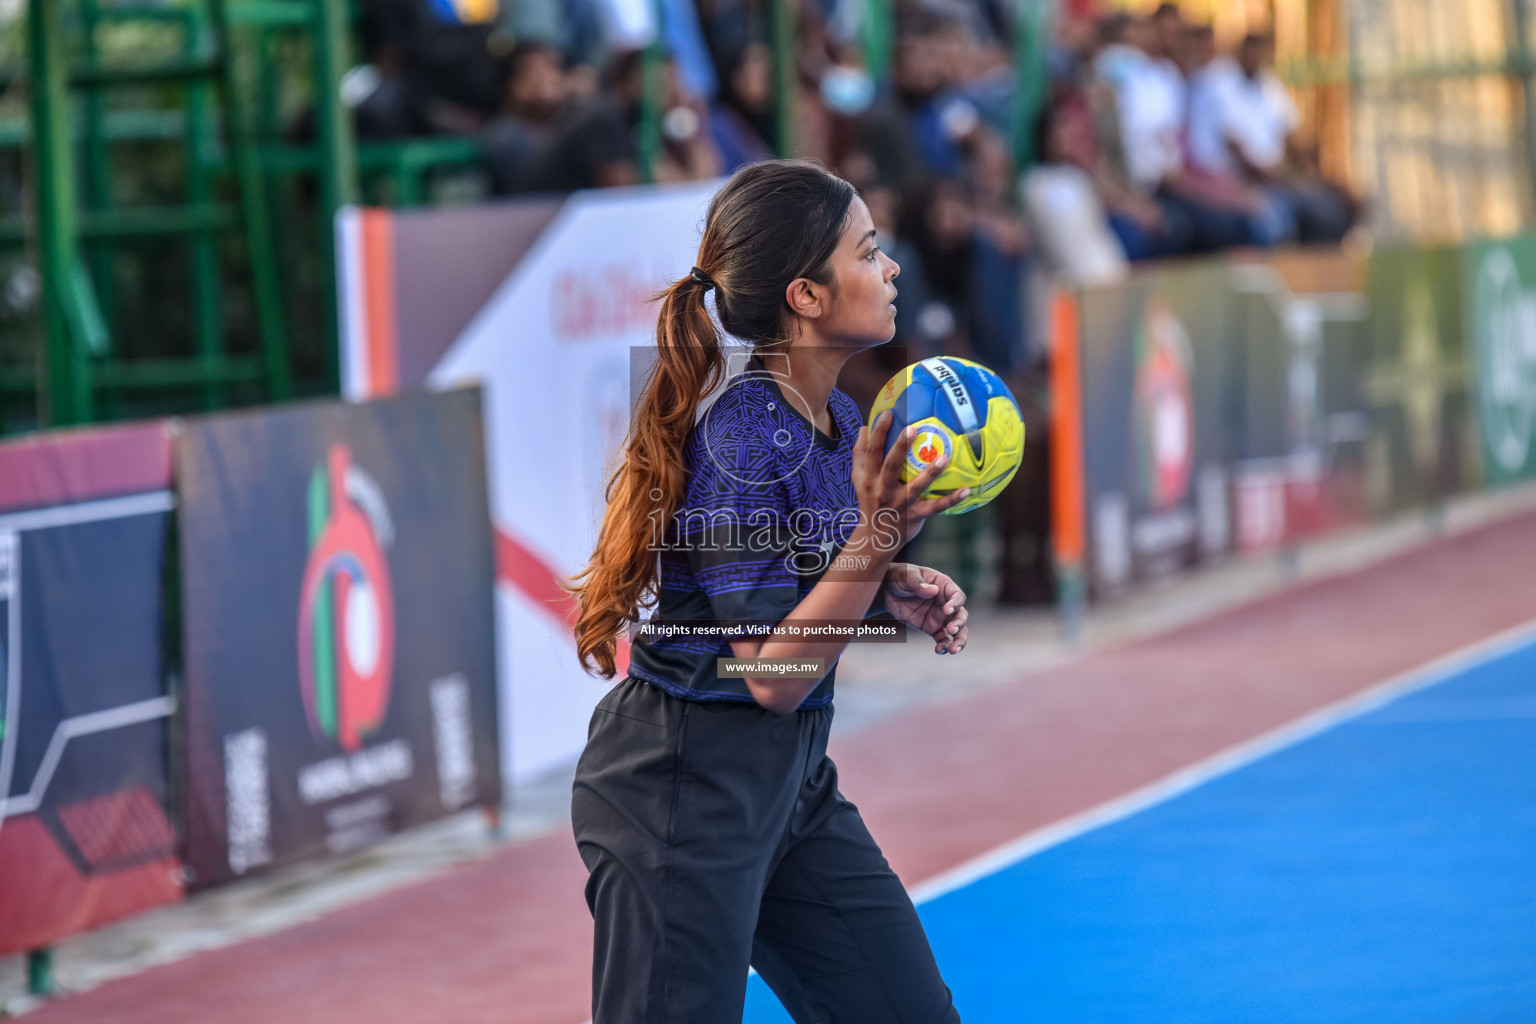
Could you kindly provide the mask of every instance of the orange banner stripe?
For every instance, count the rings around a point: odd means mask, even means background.
[[[1081,389],[1077,298],[1065,291],[1056,293],[1052,302],[1051,415],[1051,466],[1053,533],[1058,564],[1064,567],[1080,567],[1085,553],[1085,510]]]
[[[361,215],[361,236],[367,363],[367,392],[370,397],[397,392],[399,386],[398,363],[397,317],[395,288],[395,247],[393,213],[386,209],[366,209]]]

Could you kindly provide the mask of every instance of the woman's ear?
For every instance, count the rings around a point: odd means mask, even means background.
[[[801,277],[791,282],[786,288],[786,301],[790,309],[799,316],[811,319],[818,319],[826,313],[827,288],[807,278]]]

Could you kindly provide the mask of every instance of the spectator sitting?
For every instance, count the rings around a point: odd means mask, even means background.
[[[895,50],[892,82],[893,94],[875,105],[864,117],[862,126],[863,144],[879,169],[880,178],[908,194],[922,187],[929,175],[956,179],[964,173],[963,143],[971,133],[982,127],[979,112],[968,99],[950,94],[950,51],[944,35],[953,29],[934,15],[923,13],[901,22]]]
[[[1095,74],[1113,90],[1122,150],[1131,185],[1153,193],[1179,167],[1184,84],[1178,71],[1153,57],[1155,33],[1151,21],[1130,15],[1112,15],[1103,23],[1104,44],[1094,60]]]
[[[937,344],[942,352],[977,359],[1003,374],[1024,362],[1023,282],[1027,268],[1027,253],[989,229],[985,215],[978,216],[971,185],[964,179],[932,178],[911,208],[915,236],[930,290],[930,299],[918,312],[919,335]]]
[[[562,54],[555,46],[535,41],[517,43],[507,58],[503,108],[487,125],[482,134],[491,181],[491,194],[506,195],[526,190],[540,154],[549,142],[559,113],[567,98]]]
[[[624,51],[611,58],[600,95],[568,111],[529,172],[528,188],[537,191],[565,191],[639,184],[638,135],[642,94],[642,52]],[[684,94],[670,60],[664,66],[662,145],[654,169],[655,181],[675,181],[714,177],[719,173],[719,160],[706,130],[706,113],[702,105]]]
[[[1090,122],[1081,105],[1063,97],[1045,106],[1037,126],[1036,152],[1039,160],[1023,177],[1022,198],[1043,252],[1054,269],[1076,286],[1102,285],[1124,279],[1128,252],[1110,226],[1093,171],[1098,162]],[[1148,215],[1155,220],[1161,213],[1153,212]]]
[[[773,155],[765,139],[772,133],[774,108],[772,81],[771,52],[762,42],[750,42],[722,63],[728,71],[724,78],[720,97],[709,108],[709,134],[719,154],[722,174],[730,174],[743,165],[769,159]]]
[[[1248,188],[1239,180],[1191,171],[1184,159],[1187,97],[1183,71],[1173,58],[1180,56],[1185,35],[1177,6],[1165,3],[1150,20],[1130,19],[1119,40],[1106,47],[1095,63],[1097,72],[1113,87],[1127,169],[1132,186],[1158,202],[1167,218],[1188,222],[1193,250],[1206,251],[1241,245],[1273,245],[1291,238],[1293,224],[1286,211],[1259,190]]]
[[[1318,176],[1311,166],[1316,154],[1305,154],[1295,140],[1300,117],[1286,88],[1273,71],[1273,41],[1267,34],[1249,34],[1240,45],[1234,71],[1230,76],[1229,120],[1225,122],[1226,154],[1239,173],[1293,210],[1302,242],[1338,242],[1348,231],[1356,218],[1357,204],[1347,193]],[[1297,174],[1287,170],[1288,160],[1306,169]]]
[[[1187,139],[1189,160],[1192,166],[1204,172],[1229,175],[1238,173],[1238,163],[1231,150],[1230,132],[1237,128],[1240,117],[1237,93],[1242,72],[1236,60],[1216,51],[1214,32],[1209,26],[1192,26],[1189,31],[1186,47],[1186,65],[1190,86],[1190,103]]]

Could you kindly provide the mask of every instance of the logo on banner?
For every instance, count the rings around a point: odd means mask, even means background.
[[[1191,379],[1193,359],[1190,342],[1184,328],[1165,302],[1156,299],[1149,301],[1138,346],[1139,359],[1134,394],[1134,425],[1137,460],[1143,492],[1153,512],[1167,511],[1182,503],[1188,492],[1192,474],[1194,431]]]
[[[1509,475],[1526,469],[1536,428],[1536,296],[1523,287],[1514,258],[1509,250],[1501,247],[1490,250],[1480,265],[1474,299],[1474,335],[1477,348],[1481,416],[1488,449],[1498,469]]]
[[[309,553],[300,598],[298,663],[305,705],[313,734],[337,742],[345,751],[358,751],[366,737],[380,726],[388,706],[394,657],[395,626],[392,593],[385,549],[392,541],[392,526],[381,492],[373,479],[352,463],[349,448],[338,444],[330,448],[326,463],[315,468],[308,488]]]

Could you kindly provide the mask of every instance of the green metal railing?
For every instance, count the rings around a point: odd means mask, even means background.
[[[97,0],[29,0],[26,67],[0,70],[0,84],[26,86],[29,117],[0,122],[0,148],[28,152],[35,197],[32,208],[0,216],[0,246],[24,246],[36,259],[42,284],[40,357],[33,363],[0,365],[0,401],[10,399],[11,421],[0,411],[0,427],[79,423],[139,412],[158,403],[131,399],[130,393],[170,392],[160,404],[169,409],[219,407],[234,399],[280,399],[294,394],[290,339],[295,327],[319,333],[320,390],[335,390],[337,375],[333,211],[357,197],[357,165],[337,86],[346,62],[346,12],[342,0],[209,0],[177,6],[101,6]],[[187,261],[186,291],[169,298],[187,306],[188,337],[148,352],[122,349],[130,330],[120,291],[124,269],[145,258],[145,245]],[[280,36],[301,39],[310,51],[310,87],[317,129],[308,147],[282,142],[278,130],[259,135],[240,57],[258,57],[252,78],[269,84],[279,73],[259,60]],[[178,196],[169,203],[122,202],[116,193],[120,146],[176,149],[182,172]],[[419,201],[423,168],[445,159],[472,160],[462,139],[452,145],[392,147],[370,161],[378,177],[389,175],[400,203]],[[306,283],[293,280],[292,260],[279,258],[279,235],[288,248],[316,252],[318,324],[295,325],[291,299]],[[178,46],[150,54],[102,53],[101,31],[126,25],[152,26],[179,39]],[[308,180],[314,234],[299,241],[291,237],[296,219],[274,209],[270,188],[300,175]],[[161,99],[159,107],[124,109],[111,99],[120,90]],[[229,310],[231,274],[243,279],[241,317]],[[36,416],[14,416],[15,398],[36,394]],[[230,349],[231,339],[245,335],[254,354]],[[180,90],[168,107],[166,90]]]

